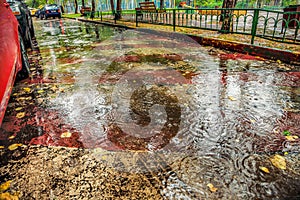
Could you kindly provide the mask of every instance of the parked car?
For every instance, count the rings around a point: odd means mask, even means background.
[[[22,37],[20,32],[21,28],[10,7],[8,3],[4,0],[0,0],[0,21],[1,19],[0,28],[0,41],[1,45],[0,52],[0,89],[0,126],[1,126],[10,95],[16,78],[25,78],[29,76],[29,64],[28,59]]]
[[[34,37],[34,29],[32,20],[31,16],[30,11],[25,3],[21,0],[7,0],[10,6],[20,25],[21,29],[21,34],[25,43],[25,47],[28,48],[32,48],[32,37]]]
[[[55,17],[61,18],[61,11],[60,6],[59,6],[56,4],[48,4],[50,5],[45,5],[40,11],[39,15],[40,19],[46,19],[50,17],[56,18]]]
[[[39,17],[41,10],[42,9],[38,9],[35,13],[35,17],[39,18],[40,16]]]
[[[41,5],[40,5],[35,13],[35,17],[39,18],[40,16],[41,9],[45,6]]]

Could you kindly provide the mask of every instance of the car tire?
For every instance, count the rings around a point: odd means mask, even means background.
[[[31,24],[30,29],[31,37],[35,37],[35,33],[32,19],[31,17],[30,21],[31,19]]]
[[[25,42],[25,47],[28,48],[33,49],[33,44],[32,39],[31,32],[29,29],[27,32],[27,38]]]
[[[24,43],[24,42],[21,35],[20,34],[19,32],[20,53],[20,54],[22,62],[22,68],[17,74],[16,80],[18,81],[21,80],[28,78],[30,74],[30,66],[28,58],[26,49]]]

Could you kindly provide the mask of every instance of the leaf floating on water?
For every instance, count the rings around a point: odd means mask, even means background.
[[[61,134],[61,138],[70,138],[72,136],[72,132],[71,134],[68,130],[67,132],[65,132]]]
[[[0,192],[7,191],[5,190],[9,189],[10,185],[12,181],[8,181],[0,185]]]
[[[16,149],[20,146],[22,146],[22,144],[13,144],[9,146],[8,149],[12,151]]]
[[[284,137],[286,138],[286,139],[290,141],[294,141],[299,138],[297,137],[299,136],[295,136],[289,135]]]
[[[214,185],[210,183],[206,185],[209,187],[209,188],[211,192],[215,192],[219,189],[215,187],[214,186]]]
[[[25,112],[21,112],[17,114],[16,117],[19,118],[19,119],[24,117],[25,116]]]
[[[227,97],[232,101],[236,101],[236,99],[234,97],[230,96]]]
[[[27,88],[23,88],[24,91],[28,93],[30,93],[31,89],[26,87]]]
[[[286,161],[284,157],[279,155],[276,155],[271,158],[270,159],[270,160],[274,166],[278,168],[279,169],[285,170],[286,168]]]
[[[270,173],[269,169],[265,167],[261,166],[260,165],[259,169],[264,172],[266,173]]]

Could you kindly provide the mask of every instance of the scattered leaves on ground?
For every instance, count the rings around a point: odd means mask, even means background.
[[[214,186],[214,185],[210,183],[206,185],[208,186],[210,191],[213,192],[215,192],[219,189],[215,187]]]
[[[259,169],[264,172],[266,173],[270,173],[269,169],[265,167],[261,166],[260,165]]]
[[[67,132],[65,132],[61,134],[61,138],[70,138],[72,136],[72,132],[71,134],[68,130]]]
[[[25,116],[25,112],[19,112],[21,113],[17,113],[16,117],[19,118],[19,119],[24,117]]]
[[[18,143],[14,144],[13,144],[8,147],[8,149],[12,151],[16,149],[20,146],[22,146],[22,144],[16,144]]]
[[[286,161],[284,157],[277,154],[277,155],[274,156],[270,158],[270,160],[274,166],[278,168],[279,169],[285,170],[286,168]]]

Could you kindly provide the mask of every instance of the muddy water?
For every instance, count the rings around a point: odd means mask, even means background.
[[[17,191],[20,197],[29,198],[105,199],[109,198],[170,199],[295,199],[300,198],[300,165],[299,158],[300,116],[300,73],[298,67],[241,54],[227,52],[208,47],[202,47],[183,35],[145,30],[123,30],[97,25],[65,20],[35,21],[36,34],[41,60],[37,64],[41,71],[32,68],[33,78],[17,85],[2,129],[1,142],[3,148],[0,156],[7,161],[1,163],[1,183],[12,179],[12,185],[8,192],[13,196]],[[13,143],[22,144],[15,150],[6,149]],[[26,116],[19,115],[21,108]],[[9,139],[12,134],[15,138]]]

